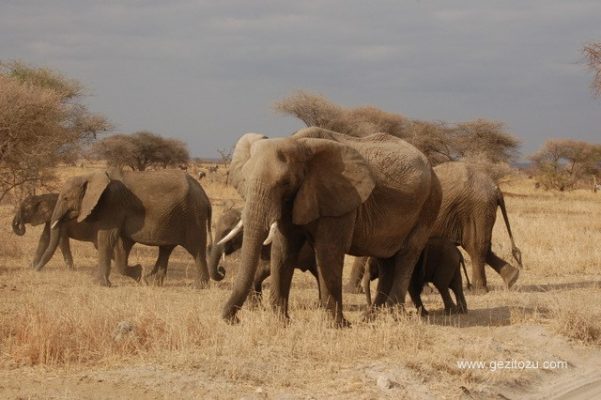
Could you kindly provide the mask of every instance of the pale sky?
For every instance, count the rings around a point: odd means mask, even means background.
[[[344,106],[371,105],[412,118],[458,122],[480,117],[503,121],[523,142],[522,153],[528,156],[548,138],[567,137],[601,143],[601,99],[593,99],[589,86],[593,74],[585,67],[581,49],[586,42],[601,41],[601,0],[566,0],[342,1],[211,1],[177,0],[172,1],[0,0],[0,60],[18,59],[36,65],[50,67],[82,82],[90,94],[85,100],[91,110],[106,115],[121,133],[145,129],[186,141],[193,155],[215,157],[217,148],[228,148],[245,132],[253,131],[281,137],[303,126],[300,121],[273,112],[272,103],[300,88],[319,93]]]

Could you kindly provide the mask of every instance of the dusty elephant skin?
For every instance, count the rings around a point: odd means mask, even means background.
[[[342,312],[342,268],[345,254],[378,257],[385,261],[384,276],[380,281],[374,307],[385,305],[398,305],[403,302],[414,265],[431,232],[440,204],[441,195],[438,180],[425,156],[403,140],[384,134],[355,138],[318,128],[306,128],[289,137],[269,139],[259,134],[246,134],[237,142],[231,165],[232,182],[246,202],[242,217],[244,232],[240,268],[230,297],[223,310],[223,318],[235,323],[237,310],[242,306],[253,284],[263,243],[273,222],[277,222],[277,229],[274,233],[271,256],[271,304],[280,317],[288,319],[288,300],[294,261],[307,239],[314,248],[319,275],[322,304],[329,312],[337,326],[348,326]]]
[[[182,245],[194,258],[198,273],[197,284],[202,287],[208,283],[209,277],[206,261],[206,251],[207,235],[211,237],[211,207],[208,198],[199,183],[185,173],[175,170],[165,170],[152,172],[102,172],[72,178],[66,182],[61,191],[51,218],[50,244],[35,267],[38,271],[45,265],[55,252],[61,235],[71,221],[85,222],[93,226],[97,237],[99,274],[98,279],[101,285],[109,286],[110,263],[112,255],[120,272],[137,280],[141,278],[141,267],[127,268],[127,259],[132,247],[136,242],[152,246],[159,246],[159,257],[150,276],[155,276],[160,285],[166,273],[169,256],[175,246]],[[221,271],[211,271],[211,277],[216,280],[223,279]]]
[[[472,283],[475,291],[488,291],[484,267],[485,263],[491,266],[495,271],[501,275],[507,287],[513,286],[519,277],[519,269],[499,257],[492,251],[491,244],[493,227],[496,219],[497,207],[501,209],[506,228],[512,244],[512,253],[519,267],[522,268],[521,253],[514,241],[502,193],[492,178],[484,172],[478,171],[476,167],[462,162],[448,162],[436,166],[434,170],[440,181],[442,189],[442,201],[439,214],[432,232],[432,237],[442,237],[458,244],[467,251],[472,262]],[[365,263],[365,259],[359,259],[354,263],[349,283],[347,287],[350,291],[359,292]]]
[[[234,229],[240,221],[242,213],[240,209],[229,209],[223,213],[216,223],[215,230],[215,242],[211,248],[209,254],[208,264],[210,269],[223,268],[217,266],[223,255],[229,255],[242,248],[243,230],[241,230],[223,244],[219,242]],[[262,287],[263,281],[269,277],[271,273],[270,265],[271,253],[271,243],[262,247],[259,264],[255,277],[252,288],[251,296],[249,300],[253,303],[259,303],[262,297]],[[309,244],[305,243],[298,256],[299,257],[294,264],[294,267],[304,272],[309,271],[316,278],[319,291],[319,283],[316,264],[313,250]]]
[[[52,213],[58,199],[58,193],[47,193],[49,194],[27,196],[20,204],[13,220],[12,225],[14,233],[22,237],[26,232],[25,223],[34,226],[44,224],[44,228],[39,240],[32,264],[33,267],[39,262],[50,241],[50,226]],[[59,244],[65,263],[69,269],[73,269],[74,265],[70,246],[69,239],[73,239],[81,241],[90,242],[96,244],[96,235],[92,225],[82,222],[70,221],[64,224],[59,240]]]

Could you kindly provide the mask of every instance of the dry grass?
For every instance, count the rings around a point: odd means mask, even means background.
[[[413,315],[380,315],[374,323],[359,322],[364,300],[362,295],[345,295],[346,316],[354,323],[352,329],[332,330],[325,315],[317,306],[317,290],[310,274],[295,273],[291,298],[291,323],[285,326],[264,309],[242,310],[240,326],[228,326],[218,317],[236,273],[236,257],[228,258],[226,279],[201,292],[191,287],[194,269],[191,257],[179,248],[174,252],[164,288],[140,286],[113,273],[114,288],[95,287],[90,278],[96,256],[92,244],[72,243],[77,272],[68,272],[57,254],[41,274],[27,269],[41,229],[29,229],[25,237],[15,237],[10,231],[11,206],[0,208],[0,378],[4,393],[35,396],[37,378],[31,377],[31,389],[11,388],[12,376],[24,377],[42,374],[45,387],[51,394],[55,373],[62,377],[56,388],[70,387],[74,398],[85,397],[86,379],[105,382],[106,397],[170,397],[238,398],[243,397],[269,398],[281,395],[352,398],[402,397],[421,398],[424,393],[458,399],[468,393],[477,398],[527,387],[545,378],[549,372],[538,371],[463,369],[456,367],[459,360],[553,359],[574,357],[572,346],[589,346],[587,352],[595,351],[601,343],[601,246],[601,196],[583,192],[556,194],[534,191],[532,182],[520,177],[503,184],[514,235],[523,253],[525,268],[514,292],[501,289],[501,280],[488,268],[488,275],[494,290],[486,295],[467,295],[469,315],[444,317],[438,294],[425,295],[426,306],[435,312],[428,320]],[[234,190],[217,180],[203,184],[214,204],[215,220],[223,208],[239,202]],[[511,247],[500,217],[495,230],[495,251],[508,260]],[[156,256],[156,249],[136,245],[131,259],[150,269]],[[382,390],[375,383],[380,376],[391,376],[392,389]],[[117,325],[126,320],[134,329],[115,339]],[[62,178],[91,169],[65,168],[59,174]],[[94,399],[93,390],[86,396]]]

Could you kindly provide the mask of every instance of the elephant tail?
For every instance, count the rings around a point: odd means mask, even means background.
[[[212,248],[213,244],[212,229],[212,208],[210,204],[209,205],[207,215],[206,227],[207,231],[207,239],[209,248]]]
[[[512,248],[512,254],[514,258],[517,262],[519,267],[522,268],[522,258],[520,249],[516,246],[511,229],[507,213],[503,193],[499,190],[498,192],[497,203],[501,210],[502,214],[506,227],[511,242]]]
[[[459,253],[460,258],[459,261],[465,276],[466,281],[468,290],[469,288],[470,290],[472,286],[466,269],[465,260],[462,254],[459,250],[457,250]]]

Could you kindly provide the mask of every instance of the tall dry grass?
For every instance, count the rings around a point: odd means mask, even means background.
[[[534,359],[557,357],[553,349],[537,348],[533,333],[541,329],[589,346],[599,346],[601,295],[601,195],[583,192],[555,193],[534,191],[532,182],[519,176],[502,184],[516,242],[523,252],[525,268],[514,291],[502,290],[502,280],[486,269],[493,291],[485,295],[466,295],[470,312],[464,316],[443,316],[441,299],[437,294],[425,295],[426,307],[434,312],[428,320],[416,317],[409,304],[409,315],[382,314],[372,323],[361,323],[364,296],[344,294],[345,312],[354,325],[349,329],[332,329],[324,312],[318,308],[315,281],[309,274],[295,273],[291,298],[291,324],[283,325],[268,309],[242,309],[238,326],[229,326],[220,319],[220,310],[229,295],[238,260],[232,256],[226,260],[227,279],[201,292],[192,288],[194,274],[193,259],[180,248],[174,252],[164,288],[146,287],[112,273],[113,289],[94,286],[90,277],[95,267],[96,253],[91,243],[72,243],[77,271],[67,271],[58,253],[41,274],[28,269],[41,229],[30,227],[25,237],[15,237],[10,231],[11,206],[0,207],[0,363],[3,369],[36,366],[47,368],[109,368],[145,364],[159,365],[174,371],[200,371],[212,381],[228,385],[228,391],[211,393],[211,397],[232,398],[252,391],[263,386],[275,393],[312,393],[319,398],[333,396],[380,396],[374,379],[383,374],[391,374],[403,390],[437,393],[459,398],[467,391],[486,397],[492,385],[519,386],[539,379],[544,372],[502,371],[457,368],[457,360]],[[214,221],[225,207],[241,203],[233,189],[219,181],[204,185],[214,203]],[[509,261],[511,245],[500,217],[494,230],[494,251]],[[147,270],[153,265],[157,249],[135,245],[131,263],[141,262]],[[58,174],[63,178],[89,169],[69,168]],[[124,321],[132,330],[119,333],[118,326]]]

